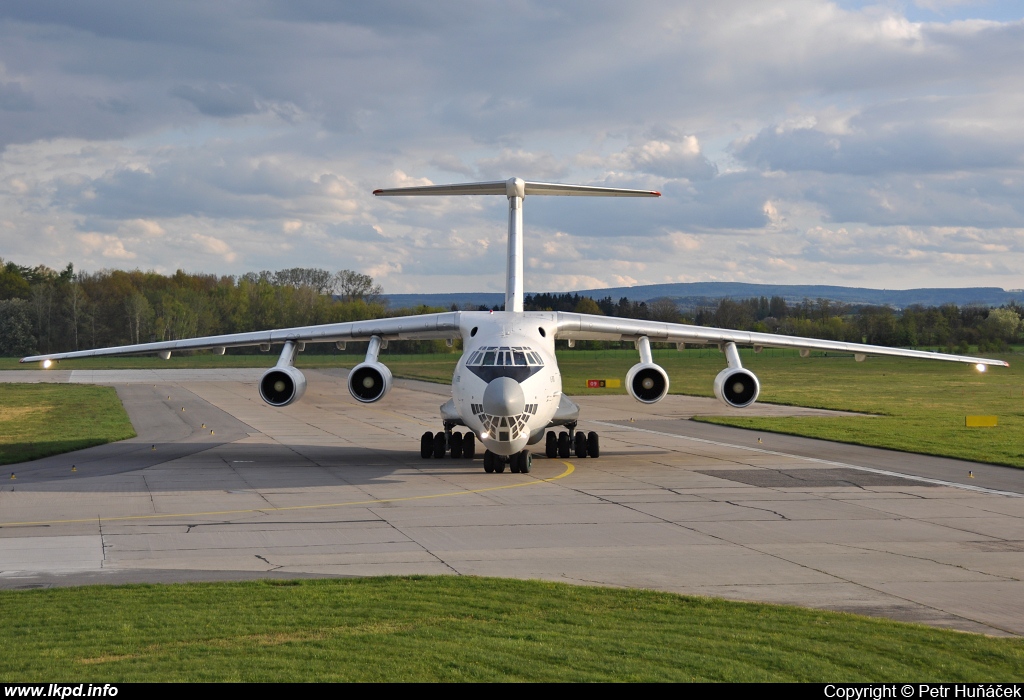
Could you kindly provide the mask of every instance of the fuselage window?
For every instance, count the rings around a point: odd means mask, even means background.
[[[487,351],[484,355],[483,365],[488,366],[494,365],[495,361],[495,351]]]

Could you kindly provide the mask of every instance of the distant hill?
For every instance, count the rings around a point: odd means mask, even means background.
[[[911,305],[934,306],[950,303],[960,306],[969,305],[1000,306],[1013,301],[1024,302],[1024,290],[1005,290],[995,287],[947,288],[929,288],[902,290],[885,290],[825,285],[780,285],[721,282],[650,284],[644,286],[580,290],[575,293],[597,299],[609,296],[616,301],[623,297],[636,301],[647,301],[659,298],[670,298],[683,308],[697,306],[725,298],[740,298],[781,296],[788,302],[797,302],[807,299],[823,299],[854,304],[886,305],[902,309]],[[449,308],[454,304],[460,307],[482,305],[489,307],[502,304],[505,296],[501,293],[482,292],[477,293],[421,294],[401,294],[385,295],[391,308],[409,308],[423,305]]]

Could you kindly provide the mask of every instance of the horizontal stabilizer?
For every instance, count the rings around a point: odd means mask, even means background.
[[[658,191],[565,184],[525,181],[515,178],[505,181],[483,182],[381,189],[374,190],[373,194],[379,196],[436,196],[459,195],[499,195],[523,197],[527,195],[582,196],[641,197],[657,197],[661,195]]]

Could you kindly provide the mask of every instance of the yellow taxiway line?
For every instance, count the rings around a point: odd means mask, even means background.
[[[64,524],[86,523],[99,521],[106,522],[210,516],[236,515],[254,513],[263,513],[315,509],[336,508],[350,506],[379,504],[440,498],[474,494],[506,489],[517,488],[556,481],[572,474],[576,468],[570,462],[562,462],[567,467],[561,474],[545,479],[537,479],[526,482],[476,489],[398,498],[387,498],[336,503],[278,507],[271,507],[217,511],[106,517],[96,516],[88,518],[38,521],[8,522],[0,522],[0,527],[21,527]]]

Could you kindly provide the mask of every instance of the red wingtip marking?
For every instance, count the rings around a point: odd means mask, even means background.
[[[376,189],[371,193],[374,195],[378,195],[384,190],[382,189]]]
[[[661,195],[662,194],[658,191],[652,191],[652,194],[657,197],[660,197]]]

